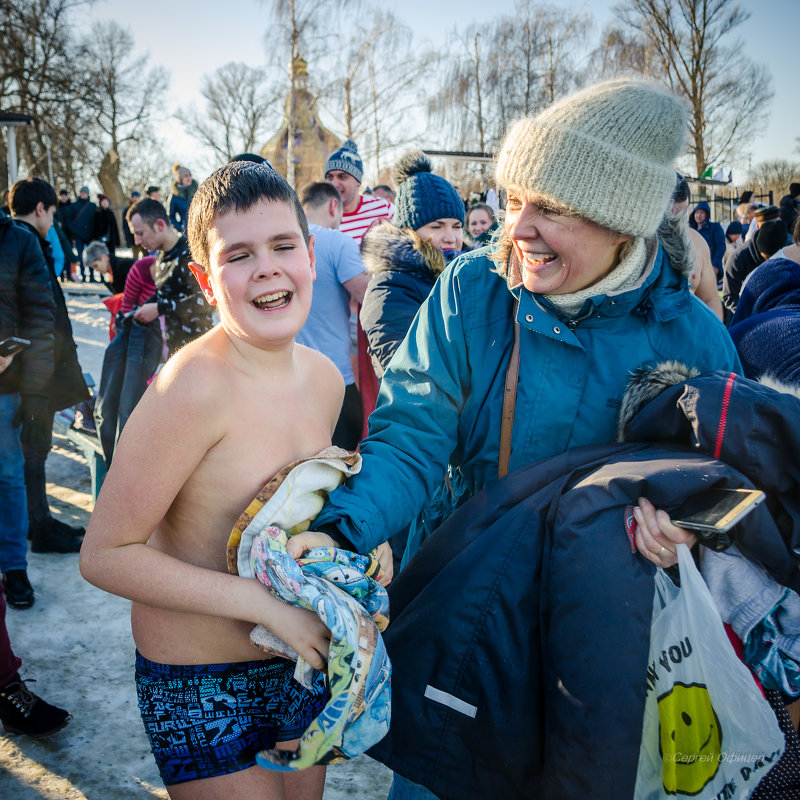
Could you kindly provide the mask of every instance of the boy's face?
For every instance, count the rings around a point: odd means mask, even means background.
[[[307,246],[295,214],[288,204],[263,200],[246,211],[235,210],[216,217],[208,233],[209,266],[205,276],[196,274],[209,301],[217,305],[221,321],[227,332],[262,349],[272,349],[290,342],[303,326],[310,310],[313,283],[315,279],[313,241]]]

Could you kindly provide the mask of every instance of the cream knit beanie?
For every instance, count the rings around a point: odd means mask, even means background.
[[[524,188],[616,232],[645,236],[654,234],[666,210],[675,182],[673,163],[682,150],[686,134],[686,112],[679,98],[665,89],[642,80],[618,79],[596,84],[563,99],[537,115],[517,122],[508,131],[498,157],[496,173],[499,185]]]

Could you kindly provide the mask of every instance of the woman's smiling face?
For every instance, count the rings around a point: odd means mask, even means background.
[[[556,209],[532,192],[515,186],[509,186],[505,222],[505,228],[512,242],[513,251],[519,263],[523,284],[529,291],[540,294],[570,294],[592,285],[609,273],[617,264],[620,247],[630,236],[614,232],[586,219]]]

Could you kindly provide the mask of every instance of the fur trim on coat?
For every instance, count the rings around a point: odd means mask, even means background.
[[[411,230],[398,228],[386,220],[373,226],[365,235],[361,247],[361,253],[367,274],[375,275],[385,271],[394,270],[419,275],[433,281],[439,273],[428,264],[422,252],[416,248],[416,238]]]

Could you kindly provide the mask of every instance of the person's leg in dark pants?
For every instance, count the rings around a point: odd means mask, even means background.
[[[27,576],[27,553],[28,547],[26,536],[28,525],[23,453],[20,441],[20,426],[14,422],[20,403],[20,395],[13,393],[0,395],[0,570],[6,577],[8,602],[13,608],[30,608],[34,601],[34,593]]]
[[[50,448],[22,445],[25,461],[24,471],[30,536],[32,551],[39,553],[50,552],[67,553],[80,551],[82,528],[75,529],[53,518],[50,512],[47,494],[45,464]]]
[[[0,580],[0,720],[6,733],[21,733],[36,737],[45,737],[66,726],[71,717],[67,711],[50,704],[31,692],[19,675],[18,670],[23,662],[13,653],[6,625],[6,606],[4,586]]]

